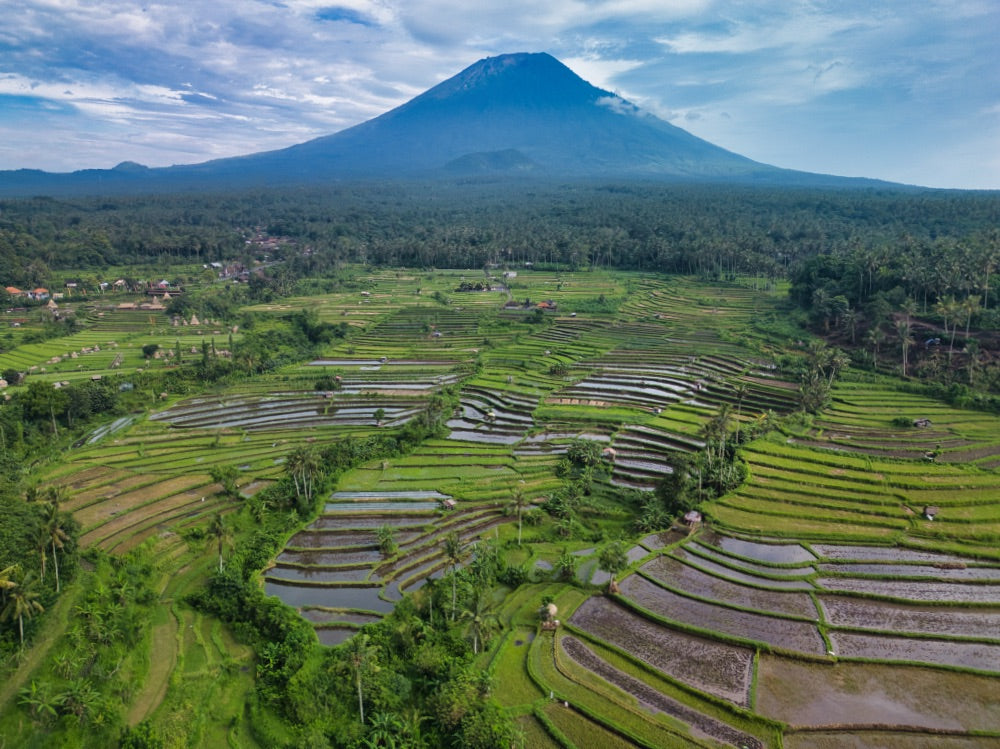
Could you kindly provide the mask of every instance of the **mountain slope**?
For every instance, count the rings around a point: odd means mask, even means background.
[[[126,190],[210,189],[227,187],[326,182],[343,179],[452,177],[462,174],[529,174],[542,177],[633,177],[680,180],[760,181],[774,184],[849,185],[876,183],[785,170],[755,162],[716,146],[647,113],[614,94],[588,84],[559,61],[545,53],[518,53],[484,59],[390,112],[342,131],[281,150],[154,170],[127,163],[112,170],[90,170],[57,176],[32,170],[0,173],[0,194],[111,192]]]

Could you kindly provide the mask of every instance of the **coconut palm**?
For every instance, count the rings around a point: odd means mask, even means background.
[[[518,546],[521,546],[522,536],[522,519],[524,509],[528,506],[529,502],[519,487],[513,491],[512,503],[517,514],[518,526]]]
[[[358,697],[360,721],[364,725],[364,710],[362,684],[363,675],[366,670],[374,667],[374,659],[376,655],[376,647],[371,644],[369,634],[359,634],[350,638],[344,646],[347,663],[354,673]]]
[[[444,552],[451,568],[452,578],[452,609],[451,620],[455,621],[457,600],[457,576],[456,571],[459,564],[461,564],[468,555],[468,551],[463,545],[460,537],[457,531],[452,531],[445,538],[443,543],[444,547]]]
[[[909,348],[914,342],[911,333],[911,327],[908,319],[904,320],[898,320],[896,323],[896,332],[902,347],[902,376],[907,377],[908,354]]]
[[[496,627],[500,626],[499,618],[492,610],[492,602],[488,592],[482,592],[475,597],[471,606],[462,612],[461,619],[469,621],[469,631],[473,638],[474,654],[478,654],[478,645],[481,640],[485,641]]]
[[[208,535],[216,539],[218,543],[219,573],[223,571],[223,549],[230,536],[230,531],[221,513],[215,513],[207,531]]]
[[[64,548],[65,543],[70,539],[65,529],[64,519],[58,508],[57,503],[47,504],[43,516],[42,533],[51,547],[57,594],[60,590],[60,583],[57,550]]]
[[[307,503],[311,501],[316,477],[319,473],[321,468],[321,460],[315,449],[310,445],[300,445],[289,454],[286,460],[286,470],[293,480],[296,492],[296,496],[300,499],[304,497]]]
[[[44,612],[44,608],[38,601],[39,594],[35,587],[35,577],[29,572],[16,586],[7,591],[7,601],[0,615],[0,620],[7,621],[17,618],[19,626],[20,643],[24,643],[23,622],[25,617],[30,619],[36,614]]]

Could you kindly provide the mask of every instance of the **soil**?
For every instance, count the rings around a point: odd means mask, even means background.
[[[610,683],[635,697],[641,705],[655,712],[661,712],[671,716],[690,726],[694,733],[747,749],[764,749],[764,745],[760,740],[739,731],[667,696],[641,681],[612,666],[598,656],[589,648],[576,638],[567,635],[561,642],[564,652],[581,667],[595,673]]]

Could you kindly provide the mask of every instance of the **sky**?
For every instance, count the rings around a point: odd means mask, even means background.
[[[1000,189],[1000,2],[996,0],[345,0],[149,0],[0,0],[0,169],[35,168],[58,172],[109,167],[126,160],[154,166],[189,163],[280,148],[344,129],[398,106],[484,57],[513,52],[549,52],[587,80],[700,137],[755,160],[792,169],[947,188]]]

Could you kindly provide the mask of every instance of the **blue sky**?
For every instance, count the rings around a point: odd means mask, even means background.
[[[0,169],[39,168],[54,171],[110,167],[125,159],[159,167],[279,148],[343,129],[397,106],[483,57],[510,52],[549,52],[586,79],[703,138],[748,157],[782,167],[940,187],[1000,189],[1000,2],[993,0],[893,0],[889,2],[804,0],[470,0],[172,0],[168,2],[117,0],[0,0]]]

